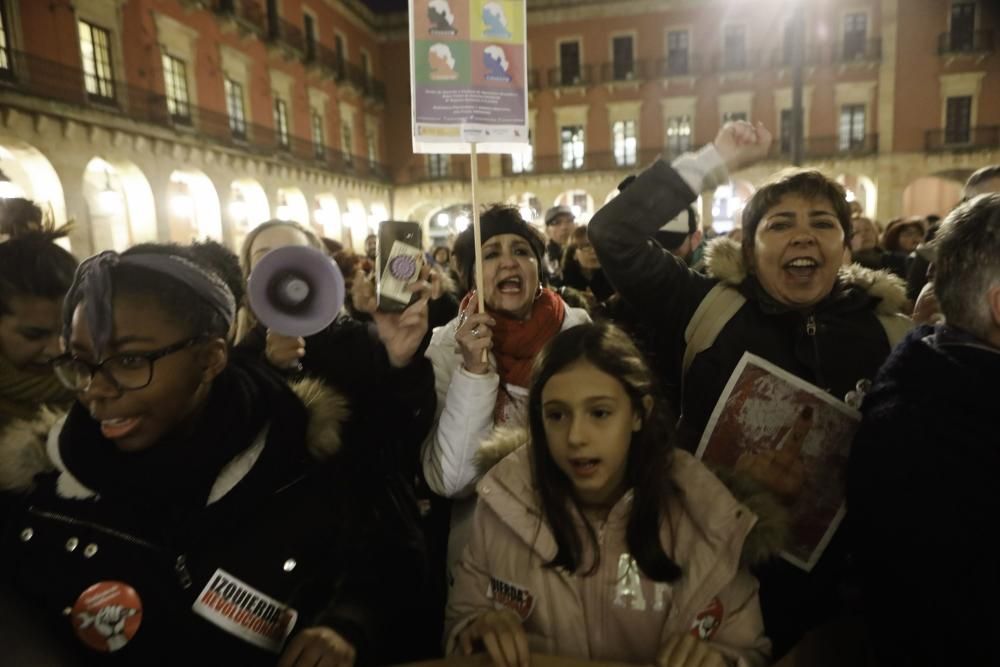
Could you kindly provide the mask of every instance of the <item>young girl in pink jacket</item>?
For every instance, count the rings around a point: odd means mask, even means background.
[[[771,644],[764,635],[756,581],[746,570],[740,556],[758,517],[736,499],[716,477],[687,453],[674,449],[665,411],[654,397],[652,375],[629,337],[611,325],[594,324],[575,327],[557,335],[536,362],[528,404],[530,433],[504,433],[483,452],[484,459],[515,450],[495,465],[477,486],[479,495],[471,538],[455,570],[446,619],[446,651],[451,654],[486,650],[496,665],[526,667],[533,652],[591,660],[655,664],[667,667],[757,666],[767,664]]]

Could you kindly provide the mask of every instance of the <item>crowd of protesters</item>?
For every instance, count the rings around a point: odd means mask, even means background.
[[[399,663],[484,652],[495,665],[525,667],[536,656],[669,667],[996,664],[992,639],[1000,567],[984,529],[1000,507],[996,382],[1000,375],[1000,193],[1000,166],[985,167],[969,177],[962,202],[944,217],[896,218],[882,228],[848,201],[844,188],[817,170],[782,171],[760,186],[740,212],[737,233],[706,240],[693,202],[768,154],[772,136],[761,124],[725,125],[711,144],[631,176],[585,226],[564,206],[546,211],[544,236],[512,206],[488,205],[480,215],[481,265],[472,228],[428,253],[405,311],[381,312],[376,297],[377,238],[371,236],[361,257],[293,222],[273,220],[251,230],[237,256],[217,243],[147,244],[78,261],[58,243],[67,232],[26,199],[0,199],[0,650],[16,664],[215,664],[319,667]],[[803,473],[779,445],[770,457],[710,468],[695,455],[735,371],[748,352],[862,413],[844,469],[819,472],[843,483],[847,512],[810,569],[784,559],[791,505]],[[324,329],[304,338],[269,329],[248,302],[247,281],[268,252],[292,245],[327,253],[348,280],[346,305]],[[781,431],[803,439],[808,409]]]

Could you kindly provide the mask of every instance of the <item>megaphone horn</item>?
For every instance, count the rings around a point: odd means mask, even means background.
[[[248,280],[248,295],[250,306],[259,321],[270,329],[287,336],[310,336],[322,330],[334,321],[343,306],[346,292],[344,278],[333,260],[320,251],[310,247],[288,246],[268,252],[254,268]]]

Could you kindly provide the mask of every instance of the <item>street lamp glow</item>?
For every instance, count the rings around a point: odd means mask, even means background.
[[[122,211],[122,197],[120,193],[110,188],[102,191],[97,194],[97,201],[100,214],[108,216],[116,216]]]
[[[186,194],[176,194],[171,198],[170,203],[171,212],[176,216],[180,218],[190,219],[194,211],[194,203],[192,197]]]
[[[4,199],[11,198],[22,198],[25,196],[20,187],[8,180],[9,181],[0,181],[0,198]]]
[[[246,201],[241,197],[240,197],[230,202],[228,209],[231,217],[237,222],[245,222],[248,216],[248,206]]]

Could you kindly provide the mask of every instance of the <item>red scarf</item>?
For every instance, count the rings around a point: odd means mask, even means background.
[[[525,321],[487,310],[497,324],[492,327],[494,346],[492,351],[497,361],[497,370],[500,377],[501,389],[498,395],[496,415],[500,415],[507,396],[502,385],[507,384],[528,388],[530,381],[531,369],[535,358],[545,344],[561,330],[565,314],[565,305],[560,296],[548,289],[542,289],[533,304],[530,317]],[[474,290],[466,296],[461,305],[462,312],[476,296]]]

